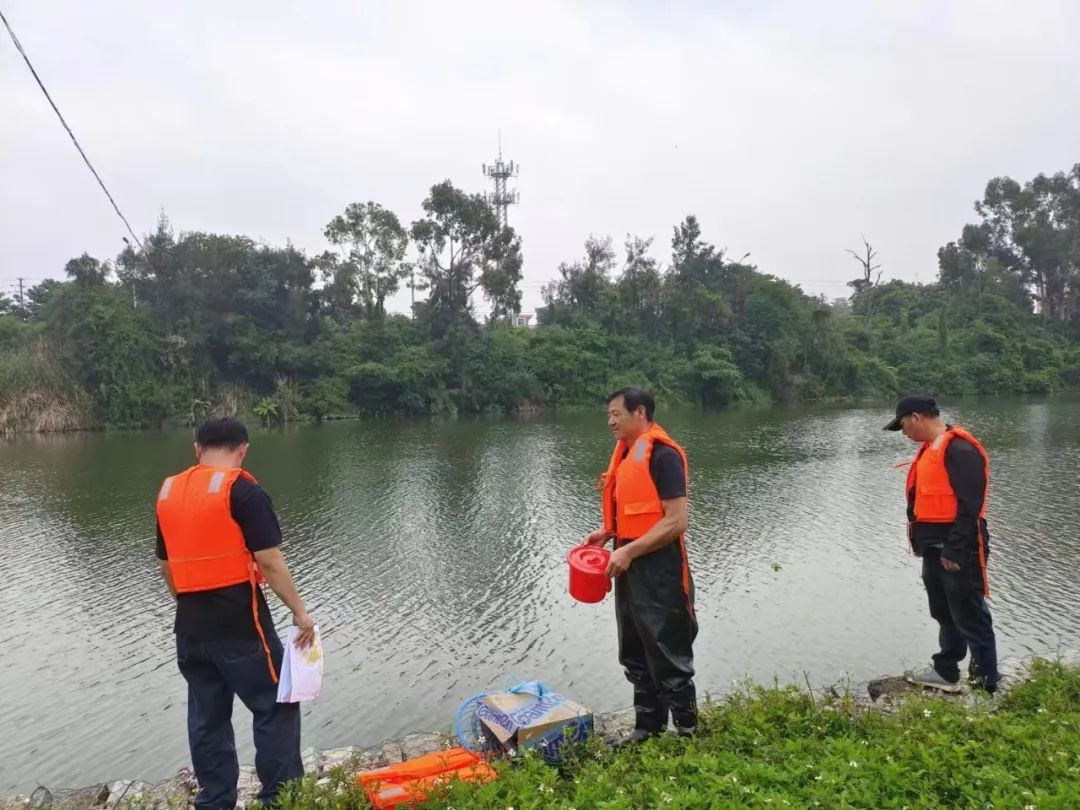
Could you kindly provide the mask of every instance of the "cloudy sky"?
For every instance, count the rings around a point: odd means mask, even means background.
[[[1074,0],[892,0],[608,2],[546,0],[532,3],[237,0],[150,3],[139,0],[0,0],[2,8],[55,99],[138,234],[150,231],[162,209],[177,229],[241,233],[278,245],[288,239],[310,253],[323,249],[322,226],[351,201],[377,200],[412,221],[429,186],[446,178],[471,191],[485,190],[481,164],[494,158],[501,128],[504,156],[519,162],[521,203],[509,216],[524,239],[526,311],[539,304],[539,288],[561,261],[578,256],[587,234],[656,236],[655,255],[666,263],[672,226],[689,212],[698,215],[708,240],[811,292],[839,296],[858,268],[845,252],[865,234],[879,251],[886,277],[928,281],[936,275],[936,249],[958,235],[989,178],[1006,173],[1020,180],[1080,163],[1080,5]],[[4,33],[0,34],[0,287],[61,274],[65,260],[83,252],[114,258],[125,232]]]

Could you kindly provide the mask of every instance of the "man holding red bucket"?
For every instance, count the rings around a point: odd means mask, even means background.
[[[590,533],[583,542],[598,548],[615,539],[606,574],[615,580],[616,615],[619,641],[619,658],[634,689],[635,729],[624,743],[638,743],[667,729],[669,712],[679,735],[690,736],[696,731],[697,717],[692,645],[698,630],[693,604],[694,590],[685,548],[688,467],[684,451],[653,419],[655,400],[650,392],[632,386],[615,392],[608,399],[608,424],[617,442],[608,469],[597,483],[603,494],[603,527]]]

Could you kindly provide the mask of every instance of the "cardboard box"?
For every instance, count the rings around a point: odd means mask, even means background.
[[[497,692],[485,696],[477,705],[476,716],[506,750],[523,748],[536,750],[550,761],[558,761],[561,746],[568,741],[583,741],[593,732],[593,717],[589,710],[555,693],[547,693],[540,697],[525,693]]]

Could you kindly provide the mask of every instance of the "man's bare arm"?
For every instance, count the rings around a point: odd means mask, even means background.
[[[314,620],[308,615],[280,548],[274,547],[253,553],[255,558],[268,584],[293,614],[293,622],[301,631],[296,643],[302,648],[310,645],[314,639]]]

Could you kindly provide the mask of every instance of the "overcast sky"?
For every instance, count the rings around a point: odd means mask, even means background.
[[[957,236],[990,177],[1006,174],[1021,180],[1080,163],[1080,4],[1073,0],[890,0],[631,2],[437,2],[230,0],[159,3],[142,0],[0,0],[2,8],[55,99],[138,234],[149,232],[163,208],[177,229],[246,234],[277,245],[288,239],[310,254],[323,249],[322,226],[351,201],[376,200],[412,222],[430,185],[447,178],[471,192],[486,189],[480,165],[495,158],[500,127],[505,157],[519,162],[521,205],[511,209],[510,221],[523,237],[525,310],[531,312],[560,261],[576,258],[587,234],[655,236],[655,255],[667,263],[672,226],[689,212],[698,215],[708,240],[813,293],[840,296],[858,268],[845,251],[865,234],[879,251],[886,277],[932,281],[938,247]],[[113,259],[125,232],[4,32],[0,34],[0,290],[17,278],[61,277],[65,260],[82,252]]]

